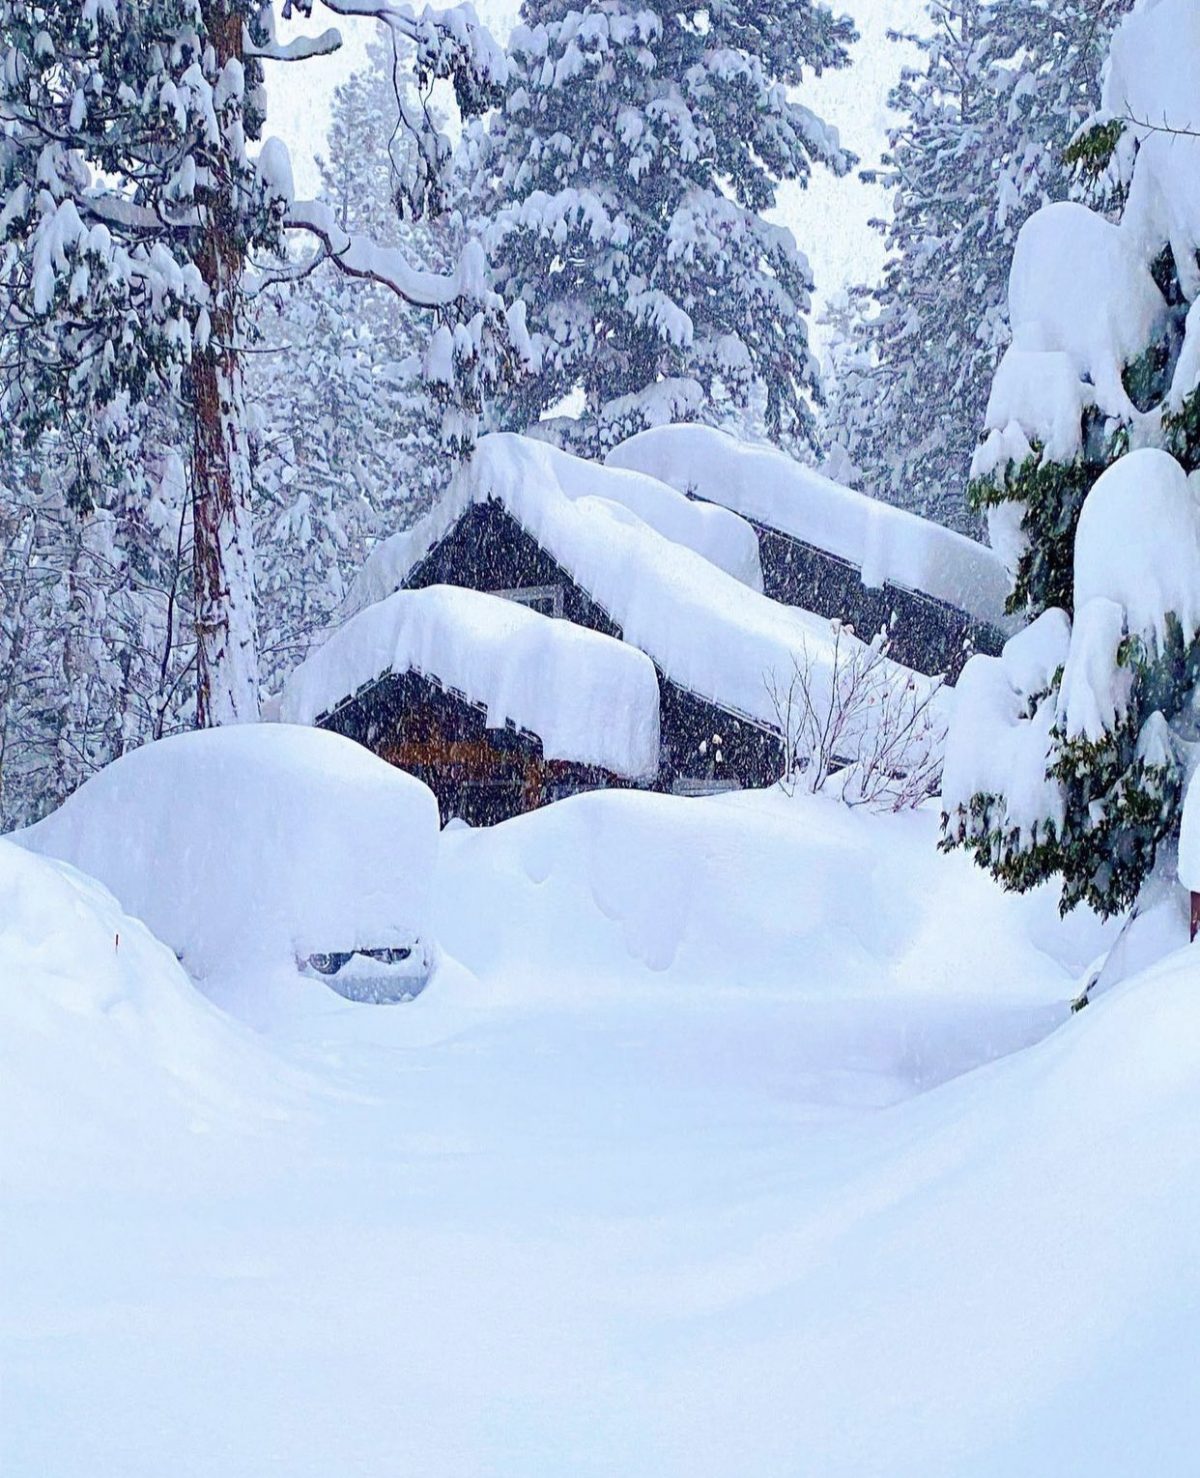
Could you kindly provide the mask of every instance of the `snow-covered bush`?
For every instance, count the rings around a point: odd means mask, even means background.
[[[799,788],[817,794],[832,780],[846,804],[866,804],[874,809],[897,811],[917,807],[939,792],[945,735],[940,682],[923,679],[889,662],[886,630],[869,643],[860,642],[848,628],[834,622],[833,650],[823,663],[819,682],[811,653],[803,650],[793,656],[792,670],[787,675],[769,674],[766,683],[784,745],[784,763],[780,783],[789,795]]]

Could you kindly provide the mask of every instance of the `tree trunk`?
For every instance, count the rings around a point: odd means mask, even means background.
[[[196,261],[209,292],[210,339],[192,366],[192,391],[194,422],[193,533],[197,662],[197,724],[201,727],[258,719],[258,687],[249,463],[239,345],[239,293],[244,261],[236,219],[235,186],[228,149],[212,155],[214,184],[206,193],[205,222]],[[220,67],[242,56],[242,16],[227,0],[205,0],[201,12]]]

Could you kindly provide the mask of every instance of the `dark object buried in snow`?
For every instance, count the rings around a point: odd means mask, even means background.
[[[319,952],[297,962],[302,975],[319,981],[346,999],[360,1003],[381,1004],[409,1002],[422,992],[429,981],[433,966],[432,950],[418,938],[408,945],[390,948]]]

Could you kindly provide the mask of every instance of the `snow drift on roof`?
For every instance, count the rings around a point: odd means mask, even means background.
[[[569,495],[562,486],[576,477],[589,478],[595,470],[575,458],[515,434],[484,437],[469,463],[459,470],[445,498],[415,527],[382,543],[368,559],[350,595],[351,609],[359,609],[394,592],[472,504],[496,500],[621,630],[625,640],[647,654],[667,678],[682,688],[769,728],[778,729],[779,715],[767,689],[770,678],[785,684],[797,659],[809,665],[817,694],[828,683],[835,649],[831,622],[805,611],[781,605],[748,588],[689,549],[669,541],[626,508],[604,498]],[[841,635],[843,657],[849,638]]]
[[[486,708],[488,727],[501,729],[507,722],[538,736],[545,758],[595,765],[630,779],[652,778],[659,765],[659,687],[653,663],[638,649],[565,620],[556,620],[501,597],[449,586],[433,586],[419,590],[400,591],[360,612],[343,625],[291,675],[283,691],[280,713],[285,722],[310,724],[367,683],[386,674],[414,671]]]
[[[714,502],[702,503],[687,497],[666,482],[640,472],[587,461],[547,445],[546,452],[555,469],[560,490],[573,499],[584,496],[604,498],[625,507],[666,538],[693,550],[755,591],[762,592],[763,582],[757,533],[748,522],[733,511]]]
[[[860,568],[864,585],[875,587],[885,584],[920,592],[960,608],[985,621],[1002,624],[1009,581],[1002,561],[989,549],[949,529],[845,487],[774,449],[745,445],[721,430],[696,425],[673,425],[643,431],[609,453],[608,465],[639,470],[843,559]]]

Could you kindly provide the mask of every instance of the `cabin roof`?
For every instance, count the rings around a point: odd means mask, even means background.
[[[347,620],[290,676],[281,695],[280,718],[285,722],[312,724],[367,686],[389,675],[414,672],[484,708],[489,729],[511,725],[536,735],[546,758],[598,766],[629,780],[653,778],[659,766],[659,687],[653,663],[638,649],[570,622],[556,620],[497,596],[449,586],[433,586],[418,590],[397,592]]]
[[[401,587],[425,557],[450,533],[473,504],[495,501],[536,541],[620,630],[626,641],[646,653],[669,681],[733,713],[777,730],[780,714],[769,689],[771,681],[786,687],[797,661],[808,669],[816,702],[829,687],[839,642],[843,661],[854,638],[815,614],[770,600],[684,546],[670,540],[618,502],[592,492],[606,486],[604,469],[518,435],[484,437],[469,462],[459,469],[444,499],[413,529],[381,543],[367,561],[351,594],[351,603],[361,607]],[[590,490],[581,495],[575,479]]]
[[[842,559],[856,566],[866,587],[889,585],[924,594],[960,609],[976,619],[1004,628],[1008,622],[1004,608],[1010,587],[1007,571],[997,552],[946,527],[842,485],[775,449],[745,444],[712,427],[678,424],[643,431],[611,450],[607,466],[641,472]]]

